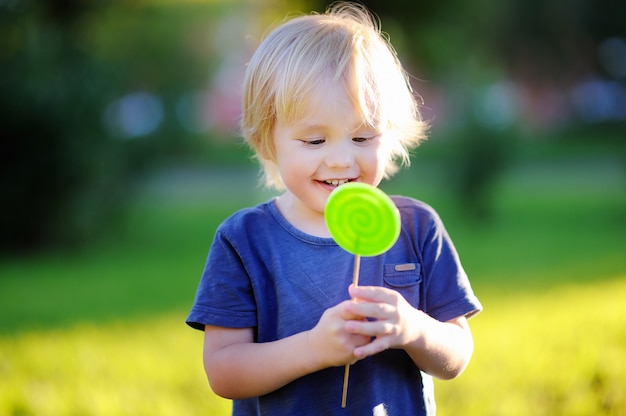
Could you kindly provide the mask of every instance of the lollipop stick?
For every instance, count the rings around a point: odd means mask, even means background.
[[[353,284],[354,286],[358,286],[359,277],[360,269],[360,260],[361,256],[358,254],[356,254],[354,260],[353,280]]]
[[[342,400],[341,407],[344,408],[346,407],[347,395],[347,391],[349,375],[350,366],[348,363],[346,366],[345,364],[344,377],[343,385]]]
[[[347,392],[350,364],[345,364],[343,387],[342,398],[342,402],[341,404],[342,408],[346,408]],[[353,282],[353,286],[358,286],[359,275],[360,271],[360,261],[361,255],[356,254],[354,259]]]

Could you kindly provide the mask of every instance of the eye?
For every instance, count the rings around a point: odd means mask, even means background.
[[[361,136],[357,137],[354,137],[353,136],[352,141],[359,144],[365,144],[373,141],[379,136]]]
[[[321,138],[313,138],[311,139],[302,139],[301,142],[307,147],[316,147],[321,145],[325,143],[325,139]]]

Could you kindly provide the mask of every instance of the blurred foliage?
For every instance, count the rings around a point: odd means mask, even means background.
[[[2,115],[3,142],[0,157],[2,194],[0,200],[2,208],[0,245],[11,248],[30,247],[55,240],[66,239],[87,231],[91,222],[97,220],[106,209],[107,201],[116,198],[119,190],[116,186],[126,164],[121,156],[121,143],[110,143],[99,128],[101,111],[109,95],[111,65],[89,56],[70,41],[74,28],[71,24],[72,16],[61,9],[18,4],[14,10],[3,9],[0,22],[2,33],[0,48],[0,111]]]
[[[249,154],[236,137],[238,77],[246,58],[265,28],[291,11],[323,10],[328,2],[275,0],[230,2],[225,0],[156,0],[95,2],[91,0],[48,0],[39,2],[15,0],[0,2],[0,109],[3,137],[0,152],[0,250],[30,250],[55,244],[81,244],[109,225],[132,193],[135,177],[163,164],[197,163],[205,165],[249,162]],[[541,90],[553,84],[570,84],[587,75],[610,78],[598,61],[597,44],[607,37],[626,37],[626,28],[621,22],[626,5],[616,0],[587,0],[546,2],[516,0],[511,2],[455,0],[444,2],[426,1],[378,0],[363,2],[381,17],[384,28],[415,79],[416,90],[425,97],[425,115],[433,121],[432,136],[457,149],[447,159],[461,198],[481,212],[488,212],[488,207],[469,199],[488,195],[512,150],[504,148],[527,127],[525,118],[494,125],[484,121],[493,118],[494,104],[482,109],[476,90],[487,90],[495,83],[522,83]],[[135,123],[133,111],[123,110],[123,100],[131,97],[150,107],[156,128],[143,127],[141,134],[128,136],[115,123],[116,110]],[[191,101],[206,100],[203,114],[195,114]]]
[[[154,166],[177,159],[198,159],[205,163],[229,160],[227,153],[242,153],[241,147],[225,146],[232,138],[233,132],[189,131],[176,118],[177,104],[185,93],[207,89],[211,74],[234,46],[228,43],[228,35],[221,34],[224,16],[243,15],[243,20],[230,22],[233,30],[246,23],[246,12],[263,21],[266,12],[254,13],[240,5],[222,1],[188,2],[95,2],[87,0],[50,0],[42,2],[12,1],[0,3],[0,109],[3,137],[0,153],[0,207],[0,250],[30,250],[54,244],[82,244],[111,223],[122,210],[132,191],[133,178]],[[108,118],[114,104],[134,93],[157,109],[159,127],[138,137],[125,137]],[[124,114],[130,123],[137,123],[136,114]]]
[[[427,79],[437,79],[448,74],[478,76],[468,64],[479,65],[485,70],[501,66],[511,71],[526,69],[535,71],[539,78],[555,77],[559,79],[591,69],[602,71],[596,51],[599,43],[609,37],[626,36],[626,27],[623,23],[623,18],[626,14],[626,3],[619,0],[559,0],[546,2],[539,0],[514,0],[505,2],[494,0],[455,0],[443,2],[431,1],[412,2],[403,0],[359,0],[381,18],[384,30],[390,32],[394,45],[399,49],[400,53],[426,69]],[[322,8],[326,1],[317,0],[318,7]]]
[[[462,201],[465,208],[463,212],[468,215],[470,219],[479,220],[488,220],[492,218],[494,185],[498,178],[513,158],[512,151],[514,147],[513,141],[516,133],[496,132],[478,123],[472,123],[472,125],[465,127],[455,140],[452,155],[447,161],[449,165],[448,174],[456,196]],[[503,138],[504,133],[509,137]]]
[[[584,0],[568,1],[516,0],[504,2],[493,0],[460,0],[446,1],[362,0],[381,20],[383,30],[389,33],[392,42],[414,79],[415,90],[426,97],[424,112],[433,123],[431,138],[443,140],[450,149],[444,162],[447,166],[451,184],[459,200],[474,219],[489,219],[491,210],[491,195],[499,177],[514,160],[520,138],[533,142],[570,136],[575,129],[587,129],[586,140],[612,137],[608,146],[616,146],[626,163],[626,151],[623,140],[626,130],[626,112],[617,108],[626,106],[626,51],[608,57],[622,68],[622,74],[610,73],[600,51],[604,42],[610,39],[620,39],[621,45],[626,45],[626,26],[623,19],[626,14],[626,2],[618,0]],[[622,100],[611,110],[606,110],[607,100]],[[440,88],[444,98],[432,96],[432,88]],[[616,118],[610,119],[601,111],[620,112]],[[428,108],[439,99],[444,102],[443,108]],[[573,94],[578,94],[578,103],[571,103]],[[602,95],[621,98],[597,98]],[[590,130],[588,124],[590,120],[595,123]]]

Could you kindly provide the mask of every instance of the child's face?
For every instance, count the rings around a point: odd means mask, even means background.
[[[351,181],[357,181],[377,186],[383,178],[385,169],[390,157],[389,152],[384,145],[383,133],[377,129],[363,125],[362,120],[340,82],[329,82],[314,90],[301,119],[289,122],[277,121],[273,134],[277,167],[287,190],[285,197],[290,199],[292,209],[298,210],[297,215],[323,215],[325,204],[330,193],[339,184]]]

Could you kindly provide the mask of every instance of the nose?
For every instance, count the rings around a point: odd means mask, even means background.
[[[355,161],[354,149],[352,149],[349,143],[342,142],[335,145],[327,147],[327,153],[325,159],[325,163],[327,167],[334,169],[338,169],[351,167]]]

